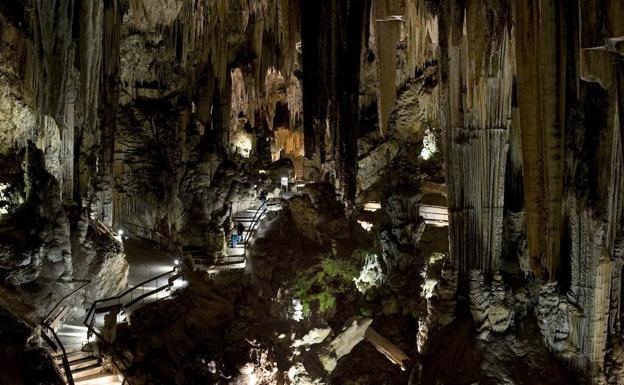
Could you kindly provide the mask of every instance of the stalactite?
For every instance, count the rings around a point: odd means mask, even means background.
[[[561,32],[554,27],[561,24],[557,19],[560,12],[554,9],[560,6],[550,3],[539,6],[537,1],[527,3],[517,2],[515,8],[517,34],[519,38],[517,43],[518,99],[523,146],[523,159],[525,178],[525,199],[527,210],[528,246],[533,272],[538,275],[543,271],[553,278],[558,261],[561,228],[563,137],[563,108],[561,95],[563,88],[560,74],[565,74],[565,69],[559,53],[566,48],[561,45]]]
[[[61,184],[61,193],[66,197],[72,197],[73,172],[74,128],[74,103],[76,99],[71,93],[75,83],[72,79],[72,73],[75,50],[73,39],[74,7],[74,0],[59,0],[45,1],[41,0],[33,3],[33,8],[31,24],[34,40],[34,56],[29,67],[30,74],[26,76],[30,81],[31,92],[35,97],[35,104],[38,111],[38,118],[41,134],[45,136],[52,133],[53,137],[43,138],[43,142],[50,143],[56,135],[62,144],[58,152],[52,156],[59,158],[52,161],[55,165],[51,171]],[[50,124],[47,115],[55,119],[55,124]],[[53,132],[56,126],[58,133]],[[46,157],[51,158],[49,153]]]
[[[329,74],[329,60],[322,44],[327,44],[329,40],[329,15],[323,14],[323,8],[329,7],[329,2],[304,1],[301,5],[301,25],[302,45],[303,95],[305,152],[306,157],[312,158],[316,155],[321,163],[325,161],[324,150],[325,119],[327,115],[328,89],[327,78]]]
[[[120,30],[124,11],[118,0],[108,0],[104,1],[102,64],[101,104],[102,108],[101,119],[101,139],[98,154],[96,192],[98,199],[96,212],[92,213],[106,225],[111,226],[114,220],[113,205],[113,166],[116,128],[117,124],[117,114],[119,103],[120,83],[119,76],[120,54]]]
[[[272,152],[273,159],[274,161],[278,160],[282,149],[284,153],[289,159],[300,159],[303,154],[303,135],[299,132],[294,132],[288,129],[279,129],[274,132],[275,138],[274,150]]]
[[[78,202],[87,197],[88,192],[92,185],[95,166],[92,155],[95,150],[98,124],[99,120],[98,111],[99,102],[103,40],[103,3],[99,2],[95,3],[87,0],[81,0],[80,4],[79,37],[80,85],[80,110],[83,120],[83,127],[78,130],[76,139],[78,153],[75,167],[78,171],[75,180],[74,199]]]
[[[414,76],[418,69],[422,69],[426,64],[434,61],[437,58],[436,51],[438,44],[438,16],[426,7],[426,0],[418,0],[414,1],[407,1],[405,5],[405,31],[408,49],[406,70],[407,76]]]
[[[374,33],[376,49],[377,75],[377,105],[380,131],[383,136],[386,132],[388,120],[396,99],[397,80],[396,79],[396,47],[400,37],[401,25],[403,21],[398,18],[404,14],[404,0],[375,0],[373,3],[373,10],[370,16],[374,18],[372,24]]]
[[[38,0],[34,3],[32,28],[34,32],[35,44],[37,57],[35,63],[41,66],[33,69],[38,76],[32,76],[35,80],[34,93],[37,97],[37,105],[43,114],[51,115],[60,123],[65,113],[65,98],[70,80],[71,68],[73,57],[72,27],[73,23],[74,0]]]
[[[99,85],[102,56],[102,47],[103,7],[103,3],[84,0],[80,0],[80,40],[79,44],[80,74],[80,95],[83,118],[88,131],[92,132],[96,127],[99,90]]]
[[[228,76],[223,87],[225,88],[217,88],[214,98],[212,116],[212,123],[214,134],[218,148],[220,149],[219,153],[226,153],[230,142],[230,115],[232,104],[232,92],[231,77]]]
[[[356,192],[357,156],[357,130],[359,118],[360,59],[365,32],[368,28],[370,2],[334,1],[325,2],[303,2],[302,7],[303,84],[304,132],[306,157],[317,156],[321,164],[326,161],[326,144],[329,150],[328,154],[336,163],[337,173],[347,201],[354,201]],[[326,124],[331,129],[330,137],[325,137]]]
[[[511,119],[511,96],[513,68],[513,38],[508,17],[510,10],[507,4],[489,4],[487,9],[496,9],[491,18],[479,11],[481,6],[471,3],[464,9],[451,1],[444,17],[438,17],[441,49],[440,63],[442,84],[441,101],[443,107],[441,111],[450,217],[450,238],[451,256],[457,261],[461,280],[465,280],[470,269],[479,269],[485,273],[492,274],[498,270],[500,263],[505,172]]]

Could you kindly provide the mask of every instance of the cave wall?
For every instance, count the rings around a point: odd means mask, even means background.
[[[299,82],[295,75],[299,54],[297,50],[299,14],[297,3],[286,1],[188,1],[146,2],[138,0],[130,3],[121,28],[121,97],[119,137],[115,144],[115,224],[133,229],[140,228],[156,230],[174,239],[179,232],[192,230],[191,218],[220,223],[229,202],[237,202],[236,194],[244,190],[251,192],[253,184],[247,183],[243,169],[228,171],[228,177],[213,180],[220,165],[230,159],[253,165],[257,158],[258,141],[272,138],[273,122],[278,103],[285,103],[290,113],[293,137],[297,135],[301,115]],[[227,191],[214,198],[215,191]]]
[[[102,201],[96,194],[112,190],[97,181],[106,167],[97,161],[102,132],[99,128],[98,103],[86,105],[97,98],[98,88],[88,89],[99,82],[98,64],[101,60],[94,39],[102,46],[104,40],[93,26],[102,24],[103,11],[112,6],[93,7],[73,1],[29,2],[10,1],[3,3],[0,16],[2,26],[0,36],[0,76],[3,96],[0,128],[2,161],[2,203],[0,241],[2,245],[0,271],[3,295],[2,307],[20,304],[17,316],[23,319],[36,320],[44,315],[58,299],[86,281],[99,281],[84,291],[85,295],[76,299],[68,313],[78,316],[93,298],[110,295],[125,287],[128,268],[121,244],[110,231],[102,231],[101,220],[106,220],[106,210],[90,210]],[[87,15],[82,25],[83,33],[79,33],[79,14]],[[79,63],[84,64],[85,71],[97,71],[81,76]],[[80,45],[90,48],[80,52]]]
[[[362,64],[362,106],[376,106],[374,127],[379,133],[360,138],[359,174],[368,180],[359,184],[366,190],[377,169],[386,169],[391,162],[381,165],[371,139],[380,149],[400,137],[399,147],[410,141],[400,131],[410,133],[412,140],[423,136],[426,127],[442,128],[438,140],[444,155],[444,175],[448,195],[450,256],[458,264],[460,295],[475,298],[480,290],[469,293],[475,270],[484,274],[485,280],[475,286],[488,287],[499,272],[503,274],[502,282],[521,282],[527,288],[541,286],[537,293],[531,288],[530,303],[537,303],[536,316],[544,340],[551,351],[597,383],[609,372],[609,381],[619,378],[612,369],[620,354],[618,331],[621,317],[621,272],[622,202],[622,42],[621,4],[606,2],[463,2],[452,1],[376,2],[371,13],[370,39],[366,40],[367,57]],[[426,87],[417,79],[430,68],[436,68],[435,82]],[[396,20],[400,26],[398,34],[390,27]],[[392,71],[379,63],[390,63]]]
[[[301,91],[297,74],[300,70],[298,50],[300,14],[298,2],[275,0],[255,2],[182,0],[164,1],[106,1],[101,3],[70,0],[27,3],[12,1],[3,6],[3,13],[11,18],[3,21],[3,54],[6,58],[4,83],[7,97],[3,102],[3,154],[18,152],[31,140],[44,152],[47,170],[60,182],[63,199],[71,200],[86,210],[91,219],[116,229],[126,225],[160,231],[172,237],[189,227],[188,221],[197,206],[203,207],[204,220],[209,221],[235,197],[226,194],[214,205],[205,205],[214,190],[238,191],[244,182],[243,169],[235,171],[237,181],[233,185],[224,177],[220,182],[228,186],[214,186],[211,182],[220,164],[239,155],[236,144],[242,143],[248,157],[256,151],[255,136],[260,133],[271,140],[275,154],[285,145],[300,158]],[[272,132],[278,103],[286,104],[290,118],[289,131],[275,143]]]
[[[441,114],[449,204],[451,257],[459,262],[460,277],[465,283],[472,268],[491,276],[503,267],[510,273],[509,266],[501,266],[501,250],[509,250],[508,242],[522,246],[522,229],[525,214],[527,251],[510,257],[531,281],[555,282],[559,295],[544,287],[537,316],[549,348],[597,382],[603,373],[607,347],[617,342],[609,337],[610,318],[618,315],[621,256],[615,252],[614,245],[621,233],[622,213],[620,86],[614,79],[621,75],[621,51],[614,42],[621,33],[610,18],[621,14],[621,6],[610,3],[588,5],[575,2],[534,2],[458,3],[449,0],[434,10],[438,18]],[[547,303],[555,298],[560,310]]]

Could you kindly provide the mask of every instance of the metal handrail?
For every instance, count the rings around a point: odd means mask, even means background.
[[[246,252],[248,243],[256,229],[257,229],[259,222],[262,218],[262,216],[266,213],[267,209],[265,207],[257,219],[253,220],[251,225],[247,234],[247,239],[244,244],[244,248]]]
[[[262,215],[262,214],[258,215],[261,210],[266,207],[267,203],[268,203],[268,199],[267,199],[257,208],[252,219],[250,226],[245,238],[243,240],[244,244],[246,245],[249,240],[251,235],[252,229],[254,225]],[[262,212],[264,213],[266,210]]]
[[[178,272],[179,268],[177,266],[171,270],[144,281],[115,296],[100,299],[95,301],[90,308],[83,322],[88,328],[92,329],[92,322],[93,322],[98,309],[98,304],[117,300],[118,303],[107,306],[106,309],[113,308],[117,306],[128,307],[135,303],[134,299],[131,299],[126,305],[122,304],[120,300],[124,297],[143,286],[151,282],[159,279],[168,275],[175,274],[171,277],[177,279],[179,276]],[[157,290],[153,290],[146,294],[153,294],[166,288],[171,286],[173,281],[169,280],[168,284],[162,287]],[[142,295],[141,299],[146,297],[150,295]]]
[[[56,346],[50,341],[48,336],[44,334],[45,336],[44,340],[49,344],[52,349],[56,352],[59,347],[61,351],[61,357],[64,371],[67,381],[67,385],[74,385],[74,381],[71,372],[71,370],[67,353],[60,339],[57,334],[52,327],[48,324],[42,322],[41,326],[53,336]]]
[[[50,325],[59,317],[63,310],[59,311],[52,319],[49,319],[54,312],[59,308],[61,304],[67,300],[70,297],[90,284],[91,284],[91,280],[85,280],[83,284],[78,288],[72,291],[60,299],[57,303],[48,313],[42,320],[41,322]]]
[[[74,385],[73,376],[72,376],[68,357],[65,348],[53,327],[51,326],[63,312],[66,307],[63,307],[60,311],[56,312],[57,309],[61,308],[62,304],[79,291],[83,289],[92,282],[87,280],[85,283],[78,288],[72,291],[60,299],[56,304],[40,322],[42,329],[42,333],[41,335],[43,339],[55,353],[60,349],[62,362],[65,375],[68,385]],[[45,333],[51,334],[52,338]]]
[[[256,231],[260,221],[268,210],[268,204],[269,200],[267,199],[259,206],[255,213],[250,226],[243,243],[245,254],[248,247],[249,240],[251,239],[253,232]]]
[[[106,340],[95,328],[95,319],[98,309],[112,309],[118,306],[125,309],[152,295],[172,286],[174,281],[183,275],[182,274],[179,267],[178,267],[157,276],[144,281],[130,288],[118,295],[101,299],[95,301],[89,309],[83,323],[87,328],[89,337],[95,335],[99,341],[104,342],[110,349],[114,356],[111,362],[120,373],[124,373],[115,361],[116,357],[126,367],[130,366],[128,359],[116,349],[114,345]],[[125,304],[121,303],[121,299],[141,287],[155,280],[165,277],[171,275],[168,279],[167,285],[155,289],[143,294],[136,298],[131,298],[129,302]],[[110,301],[118,301],[118,303],[109,305],[105,307],[98,308],[98,304]],[[129,380],[124,378],[124,383],[130,384]]]

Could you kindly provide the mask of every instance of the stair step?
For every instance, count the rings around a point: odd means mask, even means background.
[[[103,370],[102,366],[98,363],[83,367],[73,370],[72,371],[72,375],[74,379],[83,378],[92,375],[101,373],[104,369]]]
[[[75,360],[70,360],[69,364],[72,371],[97,364],[98,364],[98,360],[97,357],[92,356],[88,356]]]
[[[97,361],[97,358],[90,352],[82,352],[83,354],[72,355],[68,355],[68,361],[70,365],[75,365],[94,360]],[[62,362],[62,357],[60,356],[55,356],[54,359],[57,363],[61,364]]]
[[[101,373],[95,374],[78,379],[74,379],[75,385],[105,385],[109,384],[114,385],[120,385],[123,383],[118,378],[118,376],[108,372],[103,372]]]
[[[63,342],[63,345],[65,349],[66,354],[69,355],[76,352],[81,352],[81,351],[84,346],[86,342],[86,339],[85,341],[81,341],[76,343],[69,343]]]
[[[79,330],[87,332],[86,331],[89,329],[85,326],[81,325],[79,325],[63,324],[59,330],[63,330],[67,329],[72,330]]]
[[[77,351],[67,352],[68,360],[74,360],[79,359],[85,357],[91,356],[93,354],[90,352],[84,352],[80,350],[75,350]],[[63,361],[62,360],[62,354],[58,354],[52,357],[59,362]]]
[[[87,332],[85,328],[85,331],[70,330],[66,331],[61,331],[57,332],[57,334],[62,340],[62,337],[77,338],[86,338]]]

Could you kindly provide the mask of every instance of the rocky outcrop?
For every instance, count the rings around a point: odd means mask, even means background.
[[[52,280],[70,279],[72,275],[71,253],[69,241],[69,222],[61,206],[59,186],[55,178],[45,170],[43,154],[31,144],[26,155],[25,186],[26,201],[10,215],[2,219],[5,224],[3,233],[5,254],[2,259],[5,274],[4,281],[15,286],[21,286],[32,282],[40,277]]]
[[[22,314],[22,316],[43,316],[61,296],[71,291],[73,285],[77,286],[87,281],[97,282],[90,286],[83,297],[76,298],[75,310],[79,316],[89,302],[96,298],[116,293],[126,286],[128,268],[120,241],[109,231],[96,221],[92,221],[76,207],[63,206],[59,198],[61,194],[57,180],[50,174],[45,171],[43,154],[32,145],[25,155],[25,202],[17,207],[14,212],[3,216],[1,241],[3,253],[1,258],[3,283],[18,290],[21,294],[34,309],[33,314]]]
[[[557,286],[555,282],[549,282],[541,286],[538,304],[536,310],[539,325],[541,332],[548,347],[554,351],[559,353],[570,354],[571,347],[567,341],[570,335],[570,313],[578,311],[568,300],[557,292]]]
[[[423,320],[419,320],[417,339],[417,346],[419,354],[426,354],[428,346],[428,341],[431,336],[453,322],[456,318],[458,274],[457,269],[453,264],[451,260],[446,257],[439,279],[435,281],[434,286],[429,294],[426,294],[427,306],[427,311],[426,316]]]
[[[490,333],[496,333],[500,334],[506,332],[512,325],[514,318],[514,300],[510,289],[506,289],[501,276],[494,275],[491,285],[487,285],[484,281],[483,274],[479,271],[473,270],[470,274],[469,289],[470,307],[471,313],[480,339],[487,339]]]
[[[0,305],[0,337],[3,342],[3,348],[0,354],[3,364],[3,369],[0,375],[0,383],[8,385],[16,385],[20,384],[27,385],[60,385],[64,383],[59,376],[51,359],[45,351],[33,344],[31,339],[35,332],[33,327],[21,319],[6,308]]]
[[[365,338],[366,331],[372,323],[372,319],[365,319],[363,320],[354,320],[352,324],[345,328],[337,337],[333,339],[329,345],[329,351],[321,355],[319,358],[324,368],[328,373],[335,369],[338,360],[345,355],[351,352],[354,347]]]

